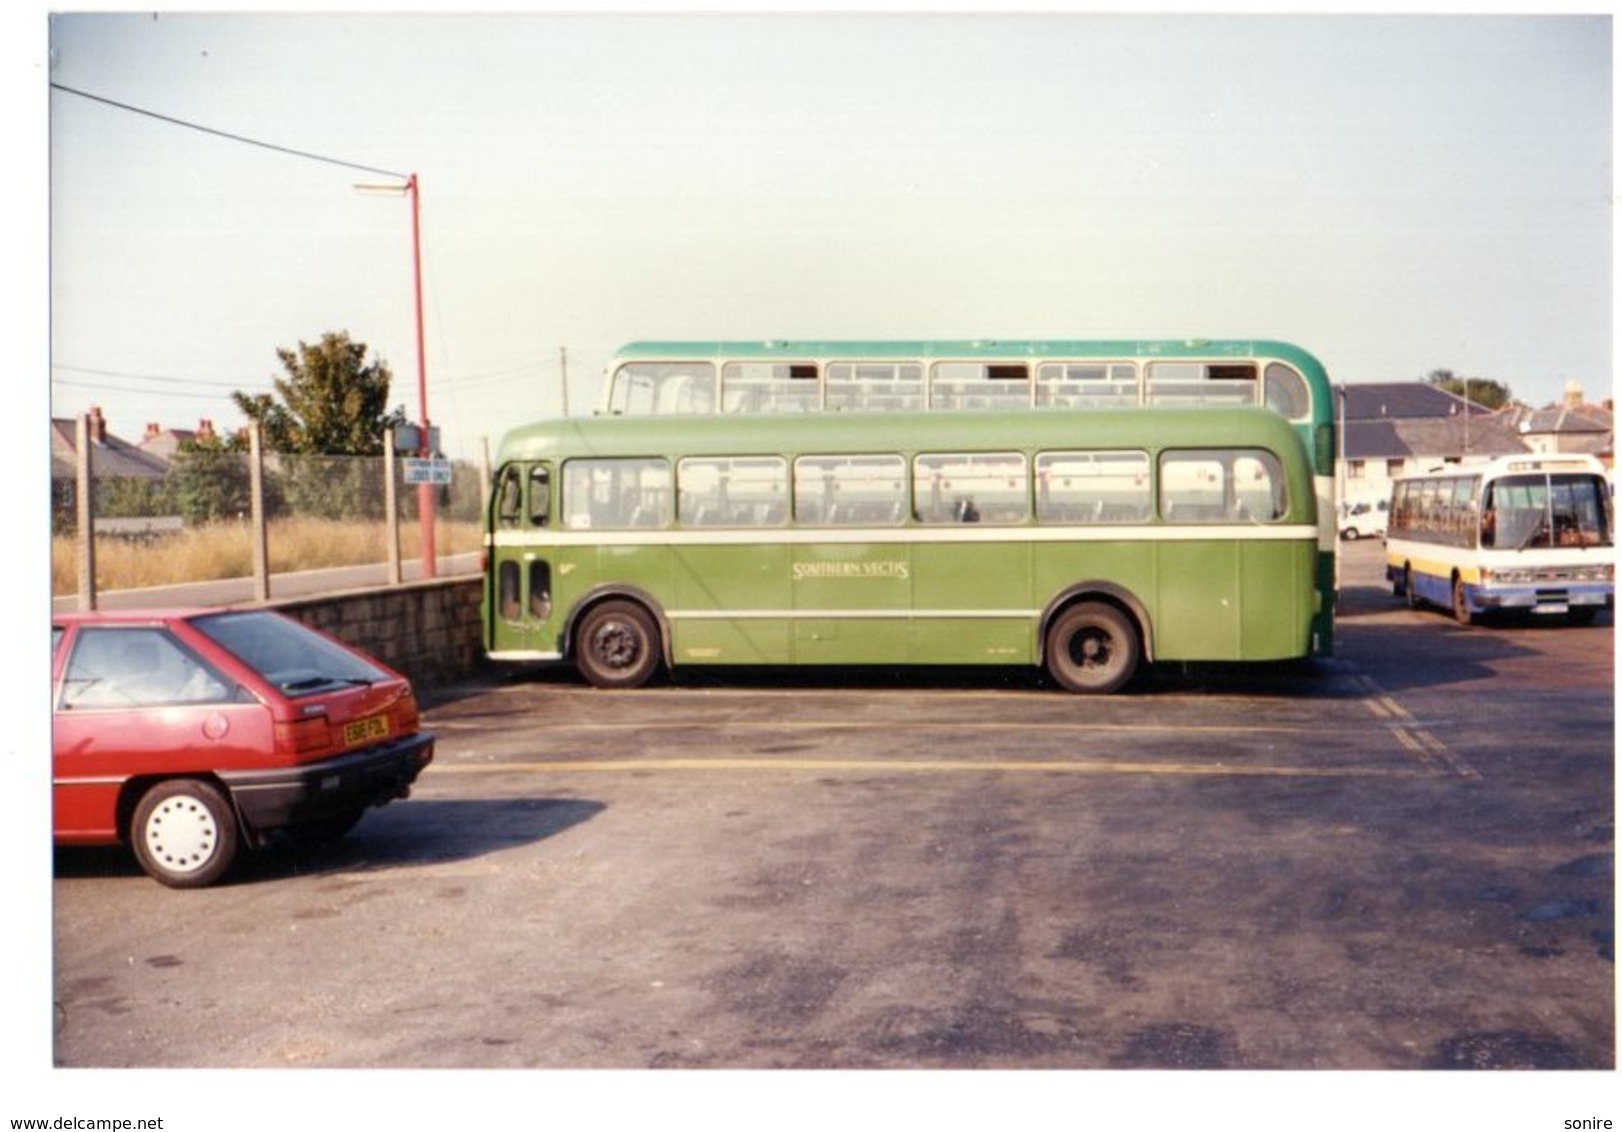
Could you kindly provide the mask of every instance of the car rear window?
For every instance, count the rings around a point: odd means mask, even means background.
[[[264,677],[283,693],[294,697],[331,689],[333,685],[370,684],[389,678],[389,674],[356,654],[291,620],[269,613],[252,611],[215,614],[193,619],[191,624]]]

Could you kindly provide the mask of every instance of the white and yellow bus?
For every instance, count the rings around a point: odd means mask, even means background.
[[[1386,545],[1388,577],[1395,596],[1406,598],[1412,607],[1427,604],[1449,608],[1457,620],[1467,625],[1480,615],[1505,610],[1564,616],[1571,624],[1587,624],[1614,604],[1614,546],[1609,484],[1604,466],[1592,456],[1527,454],[1401,478],[1393,484]]]

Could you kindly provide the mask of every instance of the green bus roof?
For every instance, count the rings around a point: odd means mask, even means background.
[[[511,430],[500,443],[498,462],[602,456],[776,455],[1023,450],[1080,448],[1158,450],[1163,448],[1264,447],[1286,456],[1300,452],[1302,468],[1309,468],[1297,432],[1278,414],[1258,407],[1181,409],[1163,408],[1069,412],[989,411],[972,413],[890,412],[564,418],[540,421]]]
[[[1153,358],[1273,358],[1295,366],[1311,379],[1327,379],[1322,363],[1304,349],[1286,342],[1258,339],[1139,340],[881,340],[641,341],[626,344],[615,353],[615,362],[643,360],[720,360],[901,359],[934,358],[964,360],[987,358],[1099,358],[1122,359]]]

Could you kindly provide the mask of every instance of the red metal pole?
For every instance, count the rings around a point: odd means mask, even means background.
[[[432,456],[427,398],[420,236],[420,202],[418,177],[414,172],[408,178],[407,188],[411,201],[418,386],[420,428],[419,455],[425,459]],[[422,577],[429,578],[437,577],[437,560],[435,530],[437,486],[429,483],[419,483],[418,488],[418,505],[422,561]]]

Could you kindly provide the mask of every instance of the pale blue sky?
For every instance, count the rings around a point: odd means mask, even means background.
[[[1293,340],[1320,355],[1338,381],[1409,380],[1441,367],[1501,381],[1540,405],[1577,379],[1596,400],[1611,389],[1611,24],[1610,17],[965,15],[59,15],[51,25],[50,81],[204,126],[349,162],[421,175],[430,411],[455,455],[519,421],[559,411],[560,348],[567,347],[571,412],[597,405],[602,367],[617,344],[639,338],[1267,336]],[[50,94],[52,413],[67,416],[101,404],[117,432],[137,438],[145,422],[239,424],[229,390],[269,388],[278,348],[344,328],[391,364],[396,401],[417,412],[407,204],[351,189],[380,178],[175,127],[58,91]]]

